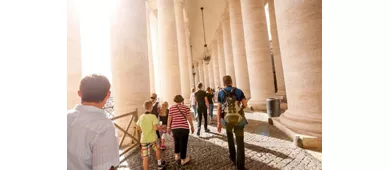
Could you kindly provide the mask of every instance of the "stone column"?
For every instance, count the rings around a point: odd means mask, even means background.
[[[204,76],[203,61],[202,58],[201,60],[198,60],[198,66],[199,78],[199,82],[197,83],[201,82],[204,86],[205,83]],[[196,85],[197,87],[197,84]]]
[[[67,110],[74,108],[76,104],[78,104],[82,101],[78,95],[79,86],[82,78],[82,69],[81,50],[80,31],[79,14],[76,7],[75,0],[68,0],[67,11],[67,19],[68,17],[67,24]]]
[[[280,116],[280,120],[282,124],[298,133],[320,137],[322,137],[322,0],[305,1],[297,0],[275,0],[275,7],[276,19],[278,26],[278,30],[280,49],[282,57],[288,103],[288,110]]]
[[[186,42],[185,28],[183,12],[183,6],[184,1],[182,0],[174,0],[175,4],[175,14],[177,33],[177,40],[179,56],[180,68],[180,76],[181,94],[185,100],[185,102],[189,102],[190,94],[190,88],[189,90],[190,84],[189,86],[190,81],[188,73],[188,58]]]
[[[188,67],[189,81],[190,79],[189,89],[194,88],[194,82],[193,71],[192,69],[193,63],[191,54],[190,43],[189,39],[190,35],[188,28],[188,21],[187,19],[186,26],[186,41],[187,53]]]
[[[199,64],[196,62],[194,62],[195,77],[195,90],[197,87],[197,83],[201,82],[200,81],[200,77],[199,68],[198,70]]]
[[[204,79],[204,83],[203,85],[205,86],[203,86],[206,91],[207,86],[208,88],[209,86],[209,78],[208,63],[207,65],[204,61],[203,64],[203,71]]]
[[[177,36],[174,5],[174,0],[158,0],[158,14],[159,44],[159,55],[161,59],[162,69],[161,71],[165,81],[162,81],[162,95],[165,101],[167,101],[170,105],[174,104],[173,100],[175,95],[181,94],[181,82],[179,61],[178,50]]]
[[[256,110],[266,110],[266,98],[274,96],[274,91],[272,63],[270,56],[269,40],[268,35],[268,31],[265,13],[264,4],[264,0],[241,0],[242,16],[243,26],[245,38],[245,43],[248,66],[249,72],[251,92],[252,96],[249,104]]]
[[[216,88],[217,86],[221,86],[220,82],[222,82],[219,79],[220,75],[219,74],[219,53],[218,44],[217,42],[218,36],[216,36],[216,40],[213,41],[212,51],[214,51],[213,54],[212,60],[213,64],[213,75],[214,87],[212,88]]]
[[[245,45],[242,16],[240,0],[228,0],[228,4],[230,20],[231,34],[231,39],[233,56],[235,76],[236,82],[236,86],[240,88],[244,93],[247,99],[251,99],[251,94],[249,82],[249,78],[247,61],[245,47]]]
[[[150,88],[150,93],[155,93],[156,91],[155,85],[154,68],[153,60],[152,45],[151,27],[150,21],[150,17],[152,10],[150,6],[148,1],[145,1],[146,13],[147,22],[146,20],[147,28],[147,34],[148,48],[148,52],[149,70]]]
[[[212,88],[216,88],[215,76],[216,72],[215,74],[215,65],[218,65],[218,62],[216,62],[216,59],[218,59],[216,44],[216,40],[212,40],[211,45],[211,57],[212,55],[211,59],[208,70],[209,70],[209,79],[210,87]]]
[[[274,0],[268,0],[269,17],[270,21],[271,32],[272,40],[272,50],[274,59],[275,71],[276,72],[277,88],[278,90],[276,94],[281,97],[286,96],[285,81],[284,79],[283,66],[281,58],[280,50],[279,45],[279,41],[277,27],[275,15],[274,2]]]
[[[229,9],[227,7],[224,12],[222,16],[222,25],[223,39],[225,59],[226,75],[230,75],[233,81],[233,86],[236,86],[235,69],[234,61],[232,51],[232,45],[231,34],[229,13]]]
[[[209,79],[209,86],[210,88],[214,88],[214,72],[213,67],[214,69],[214,64],[213,59],[210,59],[210,63],[207,66],[208,73]],[[216,51],[211,50],[211,57],[216,57],[215,52]],[[213,48],[213,44],[211,44],[211,48]]]
[[[217,77],[218,81],[220,85],[220,87],[223,87],[224,84],[223,83],[222,77],[226,75],[226,66],[225,62],[224,47],[223,35],[222,30],[222,26],[220,26],[217,30],[217,36],[216,34],[217,39],[218,57],[218,63],[219,77]]]
[[[113,13],[111,20],[111,28],[110,32],[111,44],[112,80],[112,86],[115,112],[114,113],[116,116],[132,112],[138,109],[138,114],[142,114],[144,100],[149,99],[150,91],[149,67],[148,55],[147,32],[147,20],[145,4],[145,0],[118,0],[118,7]],[[129,119],[124,118],[115,121],[121,128],[126,128]],[[133,134],[133,129],[131,129],[129,134]],[[124,134],[119,132],[119,138]],[[129,141],[125,141],[126,144]]]

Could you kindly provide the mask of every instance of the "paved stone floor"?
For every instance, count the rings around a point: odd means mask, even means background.
[[[260,113],[246,113],[249,123],[245,129],[245,135],[244,140],[245,144],[246,164],[246,168],[253,170],[262,169],[266,170],[279,169],[294,169],[298,170],[311,169],[322,169],[322,162],[315,158],[305,150],[292,145],[292,140],[286,135],[275,127],[267,124],[267,117]],[[231,164],[228,154],[228,150],[226,134],[226,129],[222,130],[221,134],[217,133],[216,128],[216,122],[214,121],[209,125],[210,133],[205,133],[202,126],[201,136],[197,137],[194,133],[189,139],[188,153],[191,158],[189,164],[181,168],[185,169],[220,170],[229,170],[234,168]],[[130,153],[130,158],[123,164],[121,169],[126,169],[137,170],[142,169],[142,161],[139,148]],[[172,139],[170,136],[166,141],[168,148],[161,153],[163,158],[168,162],[167,169],[177,169],[174,159]],[[149,158],[150,164],[149,169],[157,169],[157,162],[154,155]]]

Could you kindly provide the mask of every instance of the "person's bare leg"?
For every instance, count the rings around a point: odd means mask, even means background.
[[[148,170],[148,157],[144,157],[143,160],[143,168],[144,170]]]
[[[156,152],[156,156],[157,160],[161,160],[160,149],[157,149]]]

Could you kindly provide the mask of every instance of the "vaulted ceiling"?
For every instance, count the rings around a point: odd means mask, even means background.
[[[188,14],[189,25],[190,37],[190,42],[192,46],[192,52],[194,61],[201,59],[203,51],[204,40],[203,36],[202,17],[200,8],[203,7],[205,28],[207,44],[211,44],[211,40],[215,40],[216,29],[220,26],[220,19],[222,14],[224,10],[227,6],[227,0],[184,0],[185,7],[184,7]],[[157,0],[149,0],[150,4],[153,9],[157,9]]]

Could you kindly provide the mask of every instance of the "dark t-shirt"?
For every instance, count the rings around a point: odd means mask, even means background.
[[[197,103],[198,107],[205,108],[206,108],[205,97],[207,96],[206,92],[202,90],[198,90],[195,94],[195,96]]]
[[[169,110],[168,108],[166,112],[168,114],[165,116],[161,116],[160,114],[160,122],[161,120],[163,125],[167,125],[167,122]]]
[[[209,104],[213,104],[213,100],[214,94],[212,93],[207,93],[207,97]]]
[[[151,113],[153,114],[158,118],[159,113],[158,112],[158,106],[159,102],[156,102],[155,105],[154,105]]]

